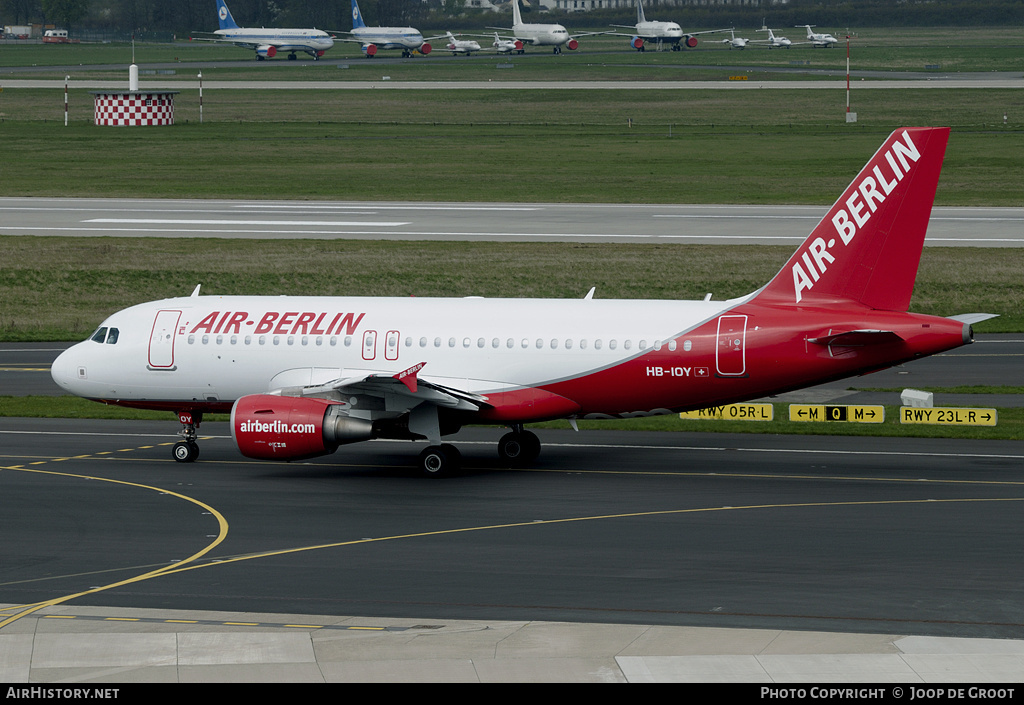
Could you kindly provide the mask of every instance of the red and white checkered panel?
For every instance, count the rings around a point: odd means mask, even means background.
[[[173,125],[173,94],[163,93],[96,93],[95,98],[95,125],[119,126]]]

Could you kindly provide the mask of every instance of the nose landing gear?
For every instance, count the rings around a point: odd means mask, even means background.
[[[182,424],[182,429],[177,433],[184,439],[174,444],[172,451],[172,456],[175,461],[185,463],[195,462],[199,455],[199,447],[196,441],[197,437],[197,430],[202,420],[202,412],[194,413],[188,411],[178,412],[178,419]]]

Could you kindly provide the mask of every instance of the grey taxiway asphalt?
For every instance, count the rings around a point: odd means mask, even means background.
[[[415,240],[631,242],[798,245],[826,213],[827,207],[805,206],[472,203],[127,199],[0,198],[0,234],[48,236],[125,236],[250,238],[375,239]],[[931,246],[1024,247],[1024,208],[990,208],[938,207],[933,210],[925,245]]]
[[[1014,442],[546,431],[543,458],[530,471],[506,471],[495,464],[494,429],[468,429],[455,438],[470,467],[466,475],[441,482],[423,481],[412,472],[413,444],[389,442],[358,443],[317,461],[279,465],[249,462],[238,456],[222,423],[204,425],[201,462],[186,467],[169,460],[176,423],[76,420],[0,419],[0,497],[7,538],[0,551],[0,680],[12,682],[382,681],[539,682],[1018,682],[1024,674],[1024,565],[1017,559],[1024,445]],[[1024,382],[1024,336],[983,336],[977,344],[853,381],[864,386],[891,387]],[[63,346],[0,345],[0,385],[22,376],[21,393],[46,393],[48,362]],[[795,400],[893,404],[898,393],[848,390],[849,381],[801,392]],[[985,394],[972,399],[939,397],[936,403],[1011,405]]]
[[[1,432],[0,491],[7,539],[0,550],[0,679],[14,682],[153,681],[479,681],[1016,682],[1024,672],[1024,610],[1019,542],[1021,443],[898,439],[875,440],[745,435],[543,431],[544,455],[529,471],[505,471],[496,462],[494,429],[467,429],[455,439],[467,461],[465,475],[438,482],[416,477],[409,443],[373,442],[351,446],[328,458],[289,464],[253,463],[237,456],[223,423],[204,425],[201,462],[185,467],[169,459],[174,423],[4,419]]]

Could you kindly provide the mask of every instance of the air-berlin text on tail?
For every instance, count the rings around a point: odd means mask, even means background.
[[[831,216],[831,222],[837,235],[844,245],[849,246],[859,231],[910,171],[921,156],[908,131],[904,130],[901,139],[894,140],[890,148],[883,153],[884,160],[878,156],[869,164],[871,173],[864,176],[849,191],[843,207],[839,207]],[[810,291],[825,273],[829,264],[836,261],[831,251],[836,246],[837,240],[830,237],[827,241],[822,237],[818,237],[810,242],[792,267],[796,303],[801,301],[803,291]]]
[[[187,332],[192,333],[202,332],[217,334],[243,333],[289,335],[353,335],[366,313],[304,312],[295,311],[279,312],[266,312],[250,316],[249,312],[235,311],[212,311]],[[184,333],[187,323],[180,332]]]

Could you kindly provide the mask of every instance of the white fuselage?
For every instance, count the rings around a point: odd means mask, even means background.
[[[424,38],[419,30],[411,27],[364,27],[352,29],[352,36],[365,45],[373,44],[380,49],[395,49],[414,50],[420,48],[424,43]]]
[[[813,33],[810,26],[805,26],[807,29],[807,38],[815,47],[829,47],[839,41],[832,35],[825,33]]]
[[[394,374],[425,361],[420,378],[475,394],[502,392],[576,379],[613,368],[633,358],[671,355],[680,369],[688,356],[715,354],[714,345],[676,342],[680,335],[710,320],[736,302],[707,301],[384,298],[205,296],[163,300],[131,307],[109,317],[100,328],[118,329],[115,344],[86,340],[63,353],[53,365],[53,378],[67,391],[84,397],[174,409],[192,404],[222,406],[246,395],[317,384],[369,373]],[[579,399],[584,413],[623,413],[638,409],[617,407],[621,393],[595,387],[592,399]]]
[[[445,49],[455,54],[460,53],[469,54],[474,51],[480,51],[481,47],[479,43],[473,40],[463,40],[457,39],[449,34],[447,43]]]
[[[324,52],[334,46],[334,41],[325,31],[312,29],[273,29],[238,28],[234,29],[222,29],[215,32],[218,37],[231,41],[240,46],[249,47],[264,45],[274,46],[279,52]]]
[[[570,40],[570,36],[566,28],[559,24],[528,24],[523,23],[513,25],[513,34],[517,39],[535,46],[563,46]]]
[[[636,35],[647,41],[656,41],[675,43],[681,40],[683,36],[683,32],[680,26],[676,22],[646,21],[644,22],[638,22],[636,26]]]

